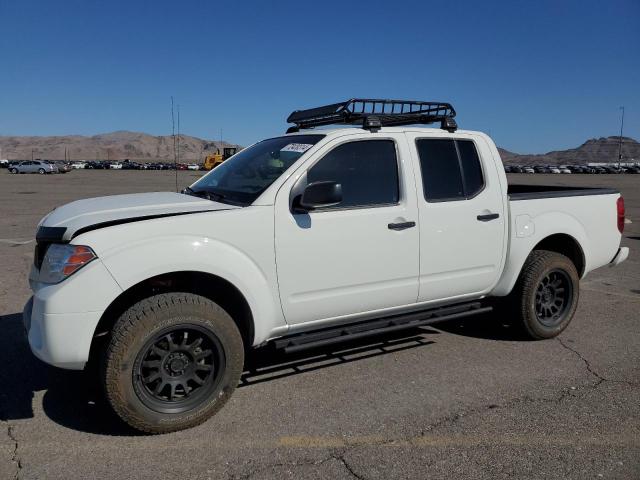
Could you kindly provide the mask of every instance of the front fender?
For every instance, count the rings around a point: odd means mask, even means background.
[[[193,271],[213,274],[226,280],[235,286],[245,297],[251,309],[254,320],[254,346],[266,340],[274,329],[286,325],[280,306],[276,285],[256,262],[238,248],[219,240],[200,236],[184,235],[171,235],[146,239],[124,245],[99,253],[104,264],[121,288],[125,291],[137,284],[154,276],[179,271]]]
[[[549,236],[557,234],[565,234],[574,239],[581,248],[584,256],[585,264],[584,274],[593,268],[590,263],[590,250],[588,238],[584,226],[574,217],[565,213],[556,211],[543,213],[530,219],[532,225],[528,227],[531,234],[524,236],[519,236],[516,224],[517,215],[511,219],[510,236],[510,244],[504,271],[498,283],[489,295],[504,296],[509,294],[513,288],[527,258],[537,244]]]

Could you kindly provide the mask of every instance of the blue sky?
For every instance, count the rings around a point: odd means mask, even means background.
[[[640,4],[639,0],[575,1],[365,1],[282,2],[152,1],[58,1],[0,0],[0,135],[40,135],[93,134],[119,130],[141,131],[157,135],[170,133],[170,95],[181,105],[181,131],[204,138],[218,138],[221,129],[225,139],[244,144],[284,132],[289,111],[358,96],[449,101],[457,108],[460,128],[481,130],[491,134],[499,145],[519,153],[535,153],[577,146],[588,138],[619,134],[620,106],[626,106],[625,134],[640,140]]]

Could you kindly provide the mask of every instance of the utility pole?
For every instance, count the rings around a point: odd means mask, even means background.
[[[618,166],[618,170],[620,170],[620,164],[622,159],[622,155],[621,151],[622,147],[622,138],[623,132],[624,118],[625,108],[626,107],[622,106],[620,108],[622,112],[621,121],[620,133],[619,140],[619,145]]]
[[[33,162],[34,158],[34,150],[32,147],[31,152],[31,159]]]

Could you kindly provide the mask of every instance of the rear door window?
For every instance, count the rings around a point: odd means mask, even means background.
[[[484,180],[480,160],[473,142],[466,140],[440,139],[417,139],[416,144],[420,161],[425,200],[433,202],[461,200],[472,198],[484,188]]]

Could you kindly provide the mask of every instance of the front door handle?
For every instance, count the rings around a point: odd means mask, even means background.
[[[417,224],[413,221],[406,221],[408,222],[393,223],[389,223],[388,226],[389,229],[398,231],[414,227]]]
[[[499,214],[497,213],[490,213],[492,214],[488,214],[478,215],[477,218],[478,221],[486,222],[489,221],[499,218]]]

